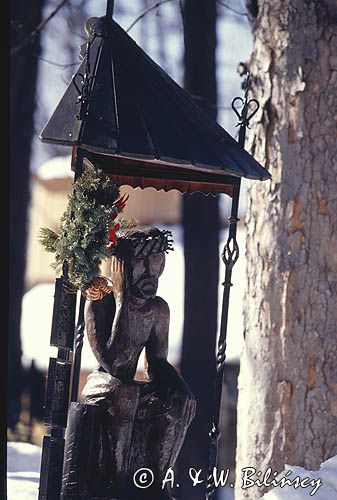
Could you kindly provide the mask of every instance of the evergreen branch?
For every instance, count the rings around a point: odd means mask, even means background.
[[[117,221],[120,226],[120,229],[124,229],[131,228],[135,227],[139,225],[139,221],[135,218],[131,217],[132,218],[126,218],[122,217],[117,219]]]
[[[52,230],[46,227],[40,229],[39,234],[39,241],[44,247],[47,252],[52,252],[53,254],[56,250],[57,242],[59,235]]]
[[[119,189],[116,184],[106,177],[102,171],[90,166],[85,169],[82,175],[73,185],[73,191],[68,197],[68,205],[61,218],[60,231],[59,235],[47,228],[41,228],[40,233],[40,241],[47,251],[56,253],[52,267],[57,270],[61,269],[65,260],[69,266],[69,278],[72,284],[83,291],[89,286],[90,282],[100,274],[101,260],[111,256],[109,234],[114,227],[117,214],[122,211],[124,205],[119,198]]]

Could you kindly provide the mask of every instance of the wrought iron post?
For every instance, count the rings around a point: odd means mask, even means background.
[[[85,326],[84,315],[85,298],[81,293],[76,328],[76,335],[74,340],[73,349],[73,359],[71,379],[71,396],[70,400],[73,402],[77,402],[81,365],[81,360],[83,343]],[[75,182],[81,177],[83,170],[83,166],[84,152],[81,148],[77,148],[76,152],[75,175]]]
[[[113,14],[114,6],[114,0],[107,0],[106,16],[108,19],[112,18]]]
[[[76,403],[78,396],[78,392],[80,376],[81,364],[81,359],[83,343],[84,335],[85,323],[84,316],[85,296],[81,295],[79,308],[78,317],[76,328],[76,335],[74,343],[74,350],[73,365],[72,378],[71,401]]]
[[[233,187],[231,213],[229,219],[229,229],[227,241],[222,254],[222,258],[226,268],[225,273],[223,297],[219,339],[218,340],[218,348],[216,358],[217,366],[215,386],[215,408],[210,433],[210,454],[206,488],[206,500],[212,499],[215,489],[214,472],[217,462],[218,443],[220,436],[219,423],[223,382],[223,377],[226,355],[226,342],[230,293],[232,270],[239,257],[239,248],[236,237],[237,231],[237,224],[239,221],[238,212],[241,180],[239,177]],[[259,102],[255,99],[248,99],[249,72],[247,75],[244,86],[245,90],[245,98],[235,97],[232,102],[232,107],[239,119],[237,126],[240,126],[238,143],[244,148],[246,133],[246,128],[249,127],[249,121],[259,108]],[[249,114],[248,111],[252,103],[256,104],[254,108]],[[241,102],[241,110],[236,107],[237,102]]]

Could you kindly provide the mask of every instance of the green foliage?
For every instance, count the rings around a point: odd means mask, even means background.
[[[46,227],[40,230],[40,241],[48,252],[55,252],[55,259],[53,266],[56,270],[60,270],[65,260],[69,265],[69,278],[73,285],[84,291],[92,280],[99,275],[101,260],[112,255],[106,247],[109,242],[108,235],[109,231],[114,225],[114,219],[118,212],[114,204],[119,197],[119,189],[117,185],[107,178],[101,170],[97,170],[93,167],[87,167],[80,178],[73,185],[73,191],[68,197],[68,206],[61,219],[60,235],[58,235]]]
[[[117,221],[119,223],[120,227],[120,229],[127,229],[135,227],[139,225],[139,221],[133,217],[129,218],[120,217]]]
[[[41,228],[39,232],[39,239],[40,243],[44,246],[46,251],[54,253],[55,251],[56,253],[57,243],[58,237],[59,237],[57,233],[50,229],[45,227],[46,228]]]

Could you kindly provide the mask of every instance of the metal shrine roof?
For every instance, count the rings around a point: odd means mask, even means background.
[[[170,78],[130,37],[114,20],[103,17],[89,19],[86,26],[90,36],[82,63],[40,136],[41,141],[84,148],[91,162],[99,161],[107,173],[117,173],[121,176],[176,179],[184,181],[203,182],[231,186],[233,176],[261,180],[270,179],[270,174],[215,121],[194,102],[188,93]],[[130,180],[129,184],[142,186],[142,182]],[[209,192],[231,192],[219,188]],[[176,187],[170,183],[167,188]]]

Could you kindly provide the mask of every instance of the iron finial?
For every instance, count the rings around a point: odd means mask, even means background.
[[[249,123],[251,119],[257,112],[260,106],[258,100],[254,98],[249,99],[248,96],[250,76],[250,72],[248,68],[247,68],[245,73],[242,73],[245,75],[245,79],[241,87],[245,90],[244,98],[238,96],[233,99],[231,105],[232,108],[239,120],[236,126],[240,126],[239,139],[239,144],[244,147],[246,128],[250,128]],[[249,113],[249,108],[251,110]],[[239,102],[240,104],[236,104]]]
[[[106,17],[108,18],[112,18],[113,14],[114,6],[114,0],[107,0]]]

